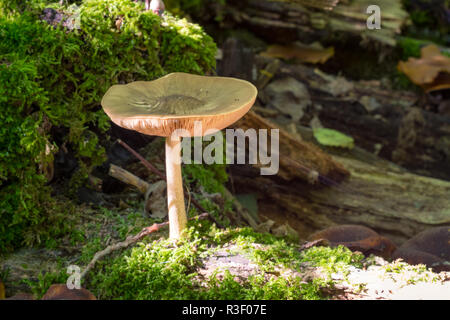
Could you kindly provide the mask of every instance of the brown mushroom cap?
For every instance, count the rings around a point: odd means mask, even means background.
[[[401,258],[406,262],[413,265],[418,264],[423,264],[437,272],[444,271],[450,271],[450,226],[444,226],[440,227],[436,227],[423,231],[404,243],[394,252],[393,257],[395,259]]]
[[[358,241],[363,240],[370,237],[378,236],[378,233],[371,229],[367,227],[359,225],[336,225],[317,232],[311,235],[309,238],[311,240],[325,239],[333,243],[340,243]]]
[[[255,101],[258,89],[249,82],[234,78],[202,76],[183,73],[172,73],[153,81],[138,81],[123,85],[114,85],[105,94],[101,103],[105,112],[111,119],[115,123],[121,127],[137,131],[144,134],[168,137],[177,129],[183,129],[188,131],[183,136],[193,136],[195,121],[202,121],[202,135],[208,130],[214,129],[221,130],[241,118],[251,107]]]
[[[78,289],[68,289],[67,285],[63,284],[52,284],[48,290],[42,298],[42,300],[96,300],[96,298],[91,292],[84,288]]]
[[[390,258],[396,247],[392,241],[387,238],[381,236],[373,230],[364,226],[356,225],[337,225],[315,233],[308,238],[311,240],[325,239],[329,241],[331,246],[344,245],[352,251],[359,251],[367,256],[371,254],[381,256],[386,259]]]

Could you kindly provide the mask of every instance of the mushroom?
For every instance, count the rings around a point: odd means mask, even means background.
[[[389,259],[396,248],[395,244],[389,239],[381,236],[373,230],[367,227],[359,225],[336,225],[317,232],[313,234],[309,237],[309,240],[315,240],[324,239],[328,241],[331,246],[335,246],[342,245],[348,248],[352,251],[357,251],[361,252],[366,256],[373,254],[384,258]]]
[[[257,89],[250,82],[234,78],[202,76],[183,73],[172,73],[153,81],[138,81],[123,85],[114,85],[105,94],[101,103],[105,112],[116,125],[145,134],[166,137],[166,160],[167,194],[169,217],[170,238],[179,239],[187,223],[184,200],[181,171],[181,138],[214,133],[234,123],[247,113],[254,103],[257,95]],[[201,130],[197,131],[195,125],[201,123]]]
[[[393,259],[397,259],[401,258],[410,265],[424,264],[428,267],[433,269],[434,272],[450,271],[450,226],[442,226],[440,227],[435,227],[421,232],[401,245],[393,254]]]
[[[69,289],[66,284],[53,284],[44,295],[41,300],[96,300],[96,298],[91,292],[86,289],[82,288],[78,289]]]

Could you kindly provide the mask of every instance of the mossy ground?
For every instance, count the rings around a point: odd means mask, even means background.
[[[192,220],[185,238],[176,242],[168,239],[168,228],[164,228],[130,248],[114,252],[98,262],[83,281],[82,286],[90,290],[100,299],[136,299],[141,300],[202,299],[251,299],[300,300],[334,299],[339,287],[347,281],[351,272],[361,272],[377,262],[375,258],[366,259],[360,253],[353,253],[345,248],[314,247],[302,251],[298,242],[268,234],[258,233],[248,228],[230,228],[220,229],[207,220]],[[64,249],[66,253],[54,259],[53,268],[42,271],[38,269],[22,282],[39,299],[53,283],[65,283],[68,277],[66,270],[69,265],[76,265],[83,269],[98,251],[113,243],[124,240],[128,235],[136,234],[144,227],[156,222],[143,217],[131,208],[121,211],[102,209],[96,211],[87,208],[80,216],[80,223],[55,249]],[[421,266],[409,266],[403,263],[393,262],[380,267],[386,275],[399,274],[407,283],[432,282],[438,277]],[[218,261],[225,256],[232,262],[223,264],[217,269],[211,267],[208,261]],[[365,284],[351,282],[347,286],[357,293],[365,289]],[[236,263],[243,259],[247,273],[236,270]],[[5,268],[3,274],[7,289],[10,284]]]

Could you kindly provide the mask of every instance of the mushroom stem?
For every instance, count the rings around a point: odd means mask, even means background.
[[[169,136],[166,139],[166,165],[167,187],[167,196],[168,206],[169,222],[170,238],[177,239],[181,238],[182,232],[186,228],[187,218],[185,210],[183,186],[181,171],[181,137]]]

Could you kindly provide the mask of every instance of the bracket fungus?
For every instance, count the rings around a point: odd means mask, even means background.
[[[181,171],[181,137],[187,137],[202,136],[214,133],[234,123],[247,113],[254,103],[257,95],[257,89],[249,82],[235,78],[202,76],[183,73],[172,73],[153,81],[138,81],[123,85],[114,85],[105,94],[101,103],[105,112],[116,125],[145,134],[166,137],[166,161],[167,195],[170,231],[170,238],[179,239],[187,223],[184,200]],[[199,122],[201,130],[197,132]]]

